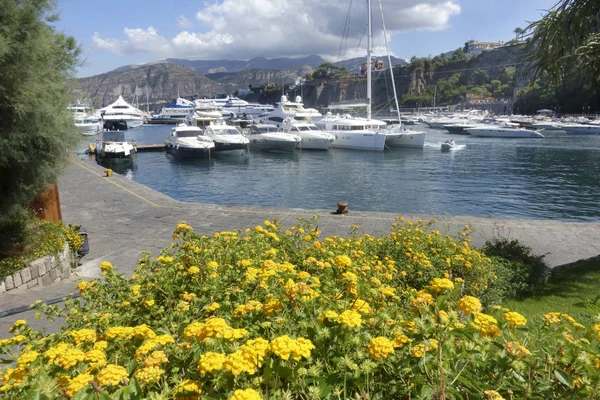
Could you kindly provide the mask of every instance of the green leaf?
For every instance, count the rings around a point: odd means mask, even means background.
[[[570,374],[563,370],[560,370],[556,369],[555,371],[554,369],[554,374],[557,380],[563,384],[569,387],[572,387],[573,383],[573,379]]]
[[[23,400],[46,400],[49,398],[41,393],[41,389],[39,383],[36,383],[33,387],[28,390],[24,395]]]

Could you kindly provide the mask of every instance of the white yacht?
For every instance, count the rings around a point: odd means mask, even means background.
[[[300,143],[302,139],[299,136],[281,131],[275,126],[268,124],[251,124],[250,129],[249,140],[251,149],[255,149],[269,151],[293,152]]]
[[[329,150],[332,146],[332,144],[335,139],[334,135],[323,132],[313,123],[291,121],[285,122],[284,120],[283,131],[296,135],[301,138],[301,142],[298,147],[299,149],[306,150]]]
[[[203,99],[194,101],[195,107],[193,112],[192,117],[198,127],[203,127],[208,125],[212,122],[216,122],[222,120],[222,116],[221,107],[217,104],[210,100]]]
[[[398,127],[394,129],[390,129],[390,126],[388,126],[388,132],[386,132],[386,145],[394,147],[402,147],[423,148],[425,141],[425,132],[408,130],[402,127]]]
[[[469,128],[474,128],[478,126],[477,124],[461,123],[457,123],[453,124],[450,124],[442,126],[451,134],[464,135],[470,135],[470,133],[466,130]]]
[[[212,123],[206,126],[204,131],[205,135],[213,141],[215,145],[214,151],[217,153],[222,153],[224,152],[234,154],[242,154],[248,149],[249,139],[241,134],[237,128],[221,123]]]
[[[163,107],[159,113],[151,117],[148,121],[149,124],[175,124],[183,122],[192,111],[194,111],[194,103],[188,100],[178,97],[175,103],[168,103]]]
[[[103,131],[96,141],[96,153],[99,158],[125,158],[130,157],[132,153],[136,152],[136,148],[125,139],[125,133],[122,131]]]
[[[308,123],[312,123],[314,118],[319,118],[323,116],[319,111],[313,108],[304,108],[301,97],[297,96],[294,102],[288,100],[287,96],[284,95],[273,111],[261,114],[258,118],[262,123],[265,123],[279,126],[279,127],[283,125],[284,121],[292,121]]]
[[[205,136],[203,131],[198,126],[189,126],[182,123],[173,128],[171,133],[165,142],[167,152],[177,157],[186,158],[201,158],[210,157],[211,151],[215,148],[215,144],[209,137]]]
[[[385,148],[386,136],[385,130],[380,129],[387,124],[382,121],[360,118],[351,117],[350,115],[334,116],[329,114],[315,124],[317,127],[326,133],[332,134],[335,138],[332,143],[332,148],[339,148],[359,150],[381,151]]]
[[[74,123],[77,128],[82,135],[87,136],[93,136],[97,134],[102,131],[103,127],[103,122],[101,118],[90,115],[74,115]]]
[[[119,96],[117,100],[108,106],[101,109],[100,110],[104,123],[104,128],[111,130],[125,130],[135,128],[143,125],[144,121],[144,113],[140,110],[132,106],[125,101],[122,96]]]
[[[472,136],[481,137],[513,138],[543,138],[544,136],[540,133],[533,130],[500,126],[495,126],[491,125],[487,126],[484,125],[473,128],[465,128]]]
[[[223,116],[231,116],[232,113],[237,116],[241,116],[245,115],[251,117],[256,117],[259,115],[273,110],[273,106],[268,104],[251,103],[234,96],[225,96],[227,97],[208,99],[202,99],[202,101],[212,102],[218,106]]]
[[[600,126],[596,124],[592,125],[580,124],[562,124],[559,129],[564,130],[568,134],[594,135],[600,134]]]

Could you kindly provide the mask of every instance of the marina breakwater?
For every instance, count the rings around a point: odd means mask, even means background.
[[[357,233],[386,234],[398,215],[413,221],[428,221],[435,216],[354,211],[350,202],[348,215],[332,215],[337,206],[334,202],[329,210],[313,210],[248,206],[232,206],[181,202],[120,175],[105,177],[104,168],[86,157],[80,158],[73,157],[60,179],[59,186],[63,219],[67,223],[80,224],[87,229],[91,252],[82,259],[77,275],[86,278],[100,277],[99,265],[103,261],[109,261],[127,275],[132,275],[142,251],[150,251],[156,257],[160,250],[170,245],[175,224],[184,220],[201,234],[242,229],[262,224],[265,219],[276,219],[286,227],[296,223],[299,217],[308,219],[320,214],[318,226],[324,236],[334,235],[347,236],[354,225],[358,226]],[[444,233],[456,236],[467,224],[474,230],[471,235],[474,245],[481,246],[489,239],[516,239],[531,248],[536,255],[545,254],[548,266],[555,267],[600,255],[600,222],[562,222],[547,220],[509,219],[494,219],[465,216],[440,216],[432,227]],[[17,290],[0,295],[0,312],[26,306],[37,300],[59,299],[75,291],[75,283],[65,281],[42,288],[24,292]],[[5,332],[15,319],[28,317],[26,313],[0,318],[0,332]]]

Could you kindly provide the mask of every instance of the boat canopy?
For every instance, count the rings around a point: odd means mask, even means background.
[[[104,131],[102,135],[102,140],[106,142],[125,142],[125,133],[122,131]]]

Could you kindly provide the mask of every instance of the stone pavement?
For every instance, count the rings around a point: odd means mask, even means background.
[[[265,208],[249,206],[226,206],[180,202],[120,175],[114,175],[110,178],[104,177],[104,168],[89,159],[73,158],[59,181],[60,198],[63,218],[66,223],[81,224],[88,232],[90,251],[82,260],[76,275],[85,278],[99,277],[99,263],[109,261],[127,275],[131,275],[143,250],[151,251],[154,256],[169,245],[175,225],[184,220],[200,234],[211,234],[217,231],[236,230],[259,225],[266,219],[276,218],[287,226],[295,224],[297,217],[309,218],[320,214],[318,225],[323,235],[348,235],[353,225],[357,225],[360,233],[378,234],[387,232],[397,214],[353,211],[349,203],[350,214],[346,216],[332,215],[337,205],[332,204],[332,210],[310,210]],[[547,265],[554,267],[600,255],[600,223],[577,223],[543,220],[493,219],[464,216],[442,216],[434,226],[442,232],[455,235],[468,223],[474,230],[472,237],[474,245],[483,245],[486,240],[500,238],[515,239],[532,248],[535,254],[546,254]],[[16,291],[0,294],[0,312],[31,304],[38,299],[47,300],[63,297],[74,290],[76,283],[66,281],[32,291]],[[13,321],[25,316],[19,314],[0,318],[0,339]],[[433,216],[421,215],[401,215],[408,220],[429,220]]]

